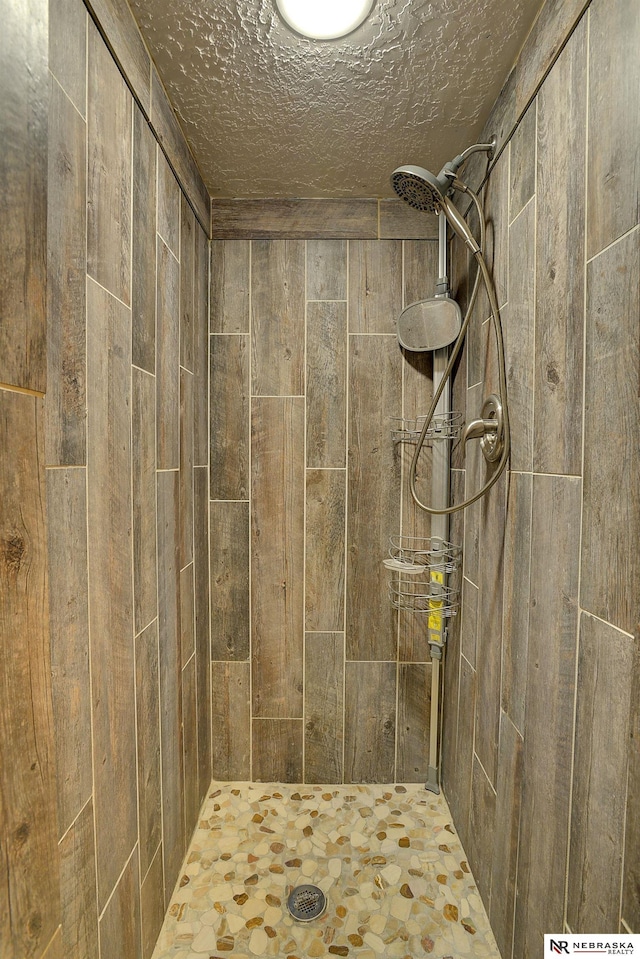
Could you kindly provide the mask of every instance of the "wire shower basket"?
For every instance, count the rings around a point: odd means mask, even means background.
[[[389,588],[389,598],[395,608],[421,613],[438,614],[444,618],[456,615],[459,605],[459,586],[451,580],[445,584],[445,576],[451,577],[460,567],[462,551],[460,547],[435,537],[421,537],[399,536],[390,538],[389,556],[384,561],[384,565],[391,573]]]
[[[461,412],[452,411],[447,413],[434,415],[426,434],[427,440],[455,439],[459,436],[463,422],[463,416]],[[394,441],[416,442],[421,434],[426,416],[422,415],[412,419],[408,419],[400,417],[390,417],[394,425],[391,430]]]

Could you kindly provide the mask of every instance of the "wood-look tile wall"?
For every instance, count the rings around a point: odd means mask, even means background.
[[[45,474],[44,394],[46,387],[47,114],[49,103],[47,0],[20,0],[4,5],[0,35],[0,139],[0,387],[0,861],[0,954],[7,959],[38,959],[46,953],[59,955],[60,894],[58,837],[49,635]],[[80,788],[72,765],[69,770],[69,791]],[[69,275],[69,296],[73,297],[73,278]]]
[[[50,76],[48,375],[45,415],[54,730],[57,747],[58,837],[61,862],[62,952],[70,959],[149,959],[210,779],[210,699],[207,399],[208,241],[138,105],[81,0],[52,0],[52,57]]]
[[[215,778],[320,782],[419,781],[427,776],[431,668],[424,622],[410,615],[398,616],[388,597],[388,574],[382,566],[392,534],[428,534],[428,525],[409,508],[401,485],[408,452],[392,439],[393,417],[415,416],[428,408],[432,387],[429,362],[404,362],[395,334],[396,318],[405,304],[434,293],[438,250],[433,240],[345,239],[333,224],[334,238],[274,238],[292,227],[270,203],[262,211],[251,205],[261,224],[259,238],[212,240],[211,295],[211,597],[213,733],[213,773]],[[319,202],[306,207],[302,201],[296,205],[296,231],[308,236],[323,213]],[[353,218],[341,200],[344,231],[351,236]],[[401,237],[402,216],[393,220]]]
[[[637,743],[640,690],[638,666],[640,493],[640,362],[638,334],[640,255],[639,196],[640,134],[637,93],[640,82],[640,9],[624,0],[592,0],[496,164],[485,191],[504,327],[512,430],[511,472],[478,507],[464,512],[464,588],[460,635],[453,635],[446,667],[444,711],[444,788],[505,959],[530,959],[542,952],[544,932],[609,933],[640,932],[640,833],[639,829],[640,763]],[[471,416],[493,383],[495,363],[485,301],[478,307],[455,389]],[[465,459],[456,457],[454,488],[472,492],[485,474],[482,460],[469,448]],[[508,83],[493,117],[516,114],[517,83]],[[459,298],[468,294],[466,254],[454,254]],[[523,78],[537,67],[521,60],[515,76]],[[530,44],[522,56],[536,59]],[[542,21],[554,15],[550,3]]]

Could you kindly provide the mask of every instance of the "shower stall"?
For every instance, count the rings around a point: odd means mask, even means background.
[[[381,789],[391,817],[429,779],[433,671],[427,618],[392,606],[384,562],[391,535],[431,538],[436,517],[415,504],[432,505],[432,443],[411,465],[438,372],[430,350],[398,349],[397,324],[407,307],[431,299],[439,278],[437,220],[394,198],[318,200],[211,201],[185,146],[165,91],[126,5],[102,20],[98,5],[64,0],[51,18],[23,15],[30,29],[6,29],[17,55],[3,59],[12,90],[11,124],[29,116],[8,197],[18,212],[2,219],[21,281],[3,288],[1,405],[2,630],[2,897],[0,951],[12,959],[56,956],[149,959],[175,885],[196,871],[183,857],[213,779],[264,782],[271,799],[280,780],[304,797],[316,790]],[[637,622],[640,573],[638,338],[640,239],[637,207],[639,36],[638,7],[623,0],[593,0],[588,4],[545,4],[484,129],[498,138],[488,180],[484,153],[468,157],[463,179],[482,199],[487,220],[486,249],[504,329],[506,390],[502,387],[489,297],[479,288],[464,344],[454,362],[451,405],[472,433],[496,434],[487,397],[508,394],[509,464],[481,499],[451,514],[448,541],[462,547],[460,612],[450,618],[442,683],[442,788],[465,851],[477,885],[503,956],[531,959],[544,931],[640,930]],[[493,474],[471,434],[467,443],[451,442],[451,507],[473,497]],[[457,233],[450,247],[450,288],[464,319],[476,279],[475,256]],[[480,237],[474,206],[459,191],[453,201]],[[413,424],[411,442],[393,441],[397,421]],[[464,937],[463,916],[449,909],[445,919]],[[441,801],[427,790],[417,804]],[[14,127],[5,154],[15,157]]]

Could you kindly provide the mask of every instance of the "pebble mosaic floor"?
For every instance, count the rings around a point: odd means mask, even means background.
[[[390,785],[308,786],[255,783],[213,784],[205,804],[152,959],[250,959],[261,956],[301,959],[340,956],[361,959],[432,957],[436,959],[501,959],[444,798],[426,791],[421,784]],[[324,893],[328,904],[323,915],[309,922],[294,920],[286,909],[290,889],[301,884],[316,884]]]

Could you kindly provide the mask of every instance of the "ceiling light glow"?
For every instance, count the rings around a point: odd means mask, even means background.
[[[367,18],[376,0],[275,0],[277,7],[286,23],[299,34],[316,39],[333,39],[344,36],[356,29]]]

